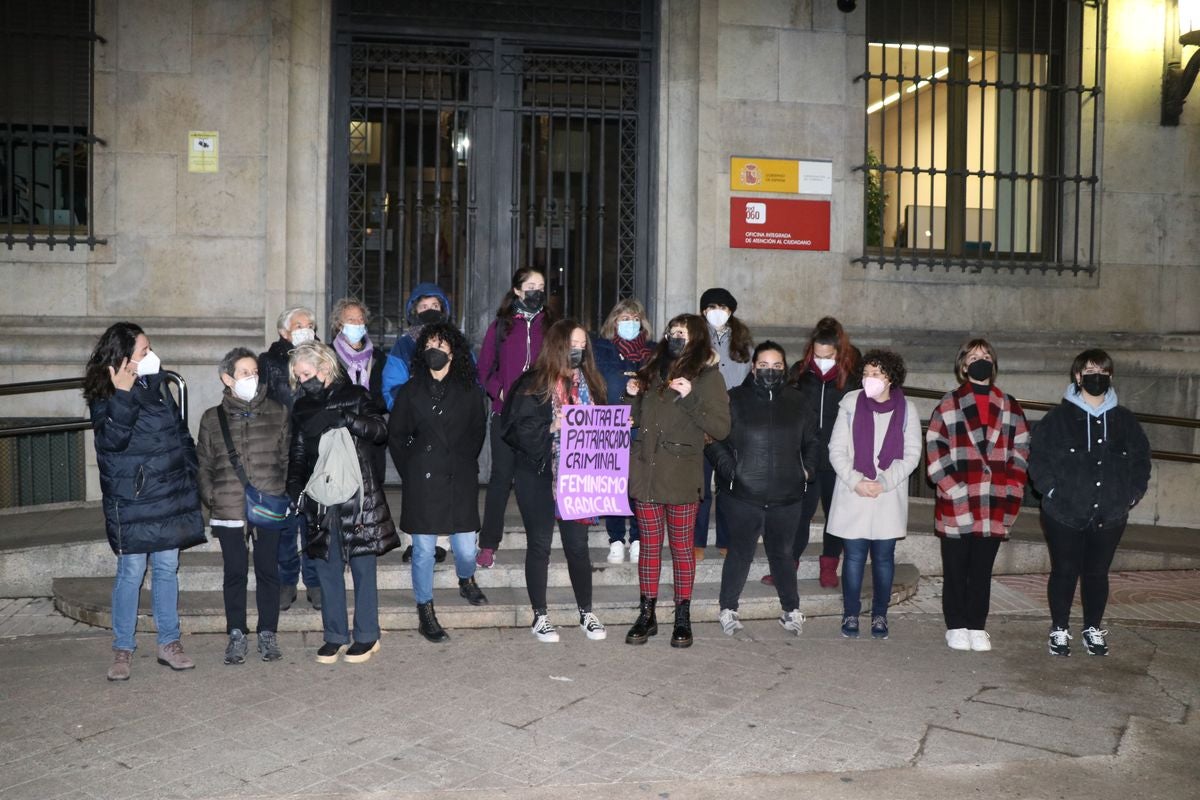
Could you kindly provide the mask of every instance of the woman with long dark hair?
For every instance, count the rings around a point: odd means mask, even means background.
[[[514,478],[515,453],[497,432],[498,423],[518,378],[530,369],[538,359],[544,334],[557,319],[557,314],[547,304],[546,280],[543,273],[531,267],[523,267],[514,273],[510,288],[501,300],[495,319],[487,329],[481,346],[478,367],[481,383],[491,402],[491,469],[479,539],[478,566],[491,568],[503,534],[504,515]]]
[[[845,556],[842,577],[843,614],[841,633],[846,638],[858,638],[863,577],[868,554],[872,565],[871,636],[877,639],[889,638],[887,614],[894,577],[894,553],[896,541],[907,536],[908,478],[918,465],[922,454],[921,423],[913,404],[901,391],[907,370],[899,354],[886,350],[870,350],[863,358],[863,389],[847,394],[841,402],[829,448],[830,461],[838,476],[828,520],[828,528],[844,540]]]
[[[671,640],[672,647],[689,647],[692,643],[690,604],[695,572],[694,533],[696,513],[703,495],[705,437],[720,441],[730,433],[729,399],[710,341],[706,321],[698,315],[684,314],[670,320],[650,362],[626,383],[625,393],[637,431],[630,453],[630,488],[641,533],[641,551],[638,565],[640,596],[640,615],[625,637],[628,644],[643,644],[658,631],[656,610],[663,540],[667,538],[672,554],[675,606],[675,622]]]
[[[940,541],[944,580],[942,601],[948,647],[956,650],[991,651],[991,637],[985,629],[989,609],[992,568],[1001,543],[1006,540],[1019,511],[1024,491],[1029,451],[1029,432],[1020,403],[994,386],[999,367],[995,350],[986,339],[973,338],[962,345],[955,360],[955,376],[961,386],[946,394],[933,412],[926,436],[927,474],[936,487],[935,532]]]
[[[178,671],[195,667],[181,646],[178,606],[178,551],[205,542],[197,482],[198,463],[194,443],[161,373],[159,360],[140,326],[126,321],[110,326],[98,340],[86,366],[83,393],[89,406],[100,478],[107,537],[118,562],[112,593],[113,660],[106,677],[111,681],[128,680],[134,649],[140,590],[148,565],[152,572],[152,610],[157,632],[157,662]]]
[[[835,318],[827,316],[818,321],[811,332],[801,359],[791,367],[789,382],[799,390],[816,421],[820,443],[820,455],[803,504],[792,553],[796,568],[808,543],[810,526],[819,502],[826,518],[822,539],[822,550],[819,560],[819,585],[826,588],[836,588],[838,584],[837,569],[844,548],[841,538],[829,532],[827,521],[837,476],[829,460],[828,448],[841,400],[850,392],[861,388],[861,353],[850,341],[842,326]],[[773,577],[769,574],[762,577],[762,583],[771,584]]]
[[[486,433],[486,409],[466,337],[450,323],[426,323],[417,337],[407,380],[397,391],[388,426],[388,443],[403,485],[400,528],[412,536],[412,583],[417,606],[420,633],[431,642],[446,641],[449,637],[437,620],[433,600],[433,586],[436,538],[440,535],[450,536],[460,595],[474,606],[488,602],[475,582],[476,532],[479,526],[478,497],[478,458]]]
[[[378,596],[376,578],[377,557],[400,545],[383,490],[384,476],[376,472],[373,448],[387,442],[387,424],[365,388],[348,381],[334,350],[323,343],[311,342],[294,349],[289,356],[293,383],[303,394],[294,404],[286,491],[307,518],[306,552],[315,562],[323,592],[322,613],[324,642],[315,655],[318,663],[331,664],[342,658],[349,663],[366,662],[379,648]],[[347,431],[354,446],[353,462],[338,464],[340,474],[329,476],[342,484],[355,482],[353,464],[356,460],[362,486],[347,500],[323,505],[305,493],[317,465],[322,437],[341,427]],[[348,563],[354,584],[353,640],[348,622],[344,572]]]
[[[1042,497],[1041,520],[1052,566],[1047,589],[1051,620],[1047,650],[1054,656],[1070,656],[1069,616],[1078,584],[1083,614],[1082,640],[1089,655],[1108,655],[1107,631],[1101,628],[1109,591],[1108,572],[1132,510],[1145,494],[1151,472],[1149,441],[1132,411],[1118,404],[1117,392],[1112,386],[1114,360],[1102,349],[1088,349],[1079,354],[1072,363],[1063,402],[1051,411],[1035,426],[1030,440],[1029,477]]]
[[[515,476],[516,496],[527,535],[525,578],[534,617],[532,632],[541,642],[559,642],[559,636],[548,616],[546,593],[548,569],[556,510],[554,487],[561,444],[560,433],[564,406],[600,404],[606,396],[606,387],[593,359],[586,330],[573,320],[561,320],[549,328],[535,366],[516,381],[501,420],[500,433],[516,454]],[[606,639],[606,630],[592,610],[592,579],[588,543],[588,521],[559,519],[558,525],[579,615],[579,625],[590,640]]]

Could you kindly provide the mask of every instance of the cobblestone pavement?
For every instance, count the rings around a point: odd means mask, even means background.
[[[894,611],[889,641],[843,640],[833,618],[810,619],[801,638],[791,637],[772,621],[751,622],[737,638],[724,637],[716,625],[698,625],[696,647],[672,651],[663,633],[644,648],[626,646],[618,629],[604,642],[588,642],[574,626],[564,626],[560,645],[538,645],[525,629],[453,631],[451,644],[435,647],[409,632],[385,635],[382,652],[365,665],[313,663],[314,636],[282,635],[283,662],[222,666],[223,636],[184,637],[198,669],[178,674],[154,663],[153,637],[140,637],[131,682],[107,683],[110,634],[55,618],[43,599],[0,604],[0,796],[7,800],[63,798],[321,797],[754,797],[818,786],[820,797],[858,796],[870,786],[895,787],[894,796],[960,796],[967,771],[1002,796],[1077,796],[1085,786],[1090,797],[1194,796],[1196,725],[1187,717],[1200,696],[1200,630],[1111,623],[1111,657],[1056,659],[1045,654],[1045,621],[1008,608],[990,624],[996,651],[962,654],[945,648],[936,581],[927,581],[917,599]],[[997,605],[1025,601],[1029,615],[1036,611],[1036,585],[997,581]],[[1133,757],[1160,765],[1141,777],[1121,769]],[[1155,743],[1140,750],[1129,731],[1141,731]],[[925,785],[944,787],[945,795],[917,793]],[[1175,582],[1197,581],[1195,573],[1172,573]],[[1047,783],[1028,784],[1042,770]]]

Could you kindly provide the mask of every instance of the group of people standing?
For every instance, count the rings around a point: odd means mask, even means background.
[[[248,656],[247,583],[252,553],[256,581],[257,651],[264,662],[282,658],[277,636],[280,611],[294,603],[302,574],[308,602],[321,611],[325,638],[316,661],[362,663],[378,652],[380,633],[375,561],[411,535],[412,582],[421,635],[433,642],[448,640],[433,605],[434,564],[452,550],[460,596],[473,606],[488,602],[474,574],[495,564],[513,489],[527,536],[524,570],[536,639],[559,641],[547,599],[548,568],[556,520],[582,631],[592,641],[608,634],[593,608],[587,520],[562,520],[556,513],[555,490],[563,406],[628,403],[633,422],[629,487],[633,517],[607,517],[610,562],[636,562],[641,604],[625,642],[642,645],[658,633],[657,606],[664,545],[670,549],[673,577],[672,647],[692,645],[691,602],[697,560],[705,556],[715,480],[716,546],[723,557],[719,620],[726,635],[743,628],[737,609],[761,535],[781,609],[779,624],[797,635],[803,630],[796,575],[818,502],[825,514],[818,583],[843,592],[842,636],[858,638],[865,565],[871,563],[870,635],[886,640],[896,542],[907,534],[908,479],[926,456],[928,477],[936,487],[935,530],[941,541],[947,646],[957,650],[989,650],[987,619],[992,566],[1021,506],[1027,477],[1042,496],[1042,519],[1052,564],[1050,653],[1069,655],[1068,615],[1081,578],[1085,645],[1091,654],[1107,654],[1103,617],[1108,571],[1128,515],[1149,482],[1149,445],[1134,416],[1117,402],[1110,356],[1088,349],[1073,362],[1064,399],[1031,433],[1019,403],[996,387],[998,355],[984,338],[965,342],[953,365],[959,386],[940,400],[924,435],[916,407],[904,394],[905,362],[895,351],[855,349],[836,318],[820,319],[794,364],[777,341],[754,342],[728,289],[712,288],[702,294],[698,313],[679,314],[654,338],[643,304],[632,298],[618,302],[596,335],[548,306],[544,274],[528,267],[515,273],[475,360],[465,335],[451,321],[449,298],[433,283],[416,286],[406,307],[407,329],[386,354],[368,337],[369,312],[358,300],[340,300],[332,312],[332,346],[318,340],[313,311],[294,307],[278,317],[279,340],[261,355],[235,347],[217,365],[223,400],[205,412],[193,443],[142,328],[119,322],[102,334],[87,366],[85,389],[95,433],[108,537],[118,562],[113,592],[114,655],[109,680],[129,679],[140,585],[149,566],[160,662],[176,670],[195,666],[180,644],[176,576],[179,550],[204,542],[204,508],[223,555],[228,664],[242,664]],[[402,479],[402,503],[397,526],[383,489],[388,450]],[[478,457],[490,434],[491,472],[481,517],[478,506]],[[354,580],[353,627],[346,601],[345,570]]]

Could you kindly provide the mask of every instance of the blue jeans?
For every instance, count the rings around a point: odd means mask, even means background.
[[[604,518],[610,543],[623,542],[626,534],[626,527],[628,523],[629,542],[639,541],[640,535],[635,516],[624,517],[620,516],[609,516]],[[633,507],[632,499],[629,506]]]
[[[858,616],[861,611],[861,591],[868,552],[871,558],[873,583],[872,616],[886,616],[894,577],[894,561],[895,539],[874,540],[862,539],[844,539],[844,557],[842,570],[843,612],[845,616]]]
[[[319,588],[320,584],[314,560],[301,552],[304,543],[298,541],[298,534],[296,530],[280,532],[278,548],[279,582],[281,586],[296,586],[302,571],[305,585],[308,589]]]
[[[180,628],[177,604],[178,598],[178,580],[177,575],[179,556],[178,548],[146,554],[124,554],[118,556],[117,569],[112,592],[113,649],[133,651],[136,647],[135,636],[141,587],[148,563],[152,571],[152,610],[157,632],[157,642],[160,646],[179,640]]]
[[[412,549],[411,569],[413,590],[417,604],[431,603],[433,597],[433,572],[435,560],[436,534],[413,534],[412,539]],[[474,531],[451,534],[450,539],[458,579],[473,578],[476,568],[476,536]]]
[[[704,468],[704,489],[703,496],[697,511],[694,535],[694,543],[696,547],[707,548],[710,513],[714,500],[712,489],[713,475],[714,469],[706,457],[703,462]],[[721,548],[729,548],[729,535],[726,524],[721,515],[716,514],[716,547]]]
[[[313,559],[322,589],[322,618],[325,642],[333,644],[347,644],[351,643],[348,619],[345,579],[345,567],[342,555],[342,539],[340,515],[340,506],[332,506],[327,510],[325,519],[330,526],[328,556],[327,560]],[[377,556],[371,554],[349,558],[349,568],[353,580],[354,602],[353,642],[376,642],[380,638],[377,581]]]

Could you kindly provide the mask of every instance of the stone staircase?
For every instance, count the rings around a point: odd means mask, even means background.
[[[525,534],[519,526],[509,526],[493,569],[478,569],[476,579],[490,603],[474,608],[459,597],[452,555],[434,569],[434,601],[440,621],[447,629],[529,626],[531,614],[524,582]],[[181,554],[179,575],[181,626],[186,633],[224,633],[221,556],[215,541]],[[608,626],[631,624],[636,617],[639,592],[636,563],[607,563],[608,539],[602,526],[593,526],[589,536],[593,581],[593,609]],[[110,595],[112,584],[111,572],[105,575],[55,578],[52,583],[55,606],[65,615],[93,625],[111,627]],[[399,548],[379,559],[380,621],[384,630],[416,629],[417,621],[410,569]],[[707,559],[698,562],[691,615],[695,621],[715,621],[719,612],[718,597],[723,563],[716,548],[709,546]],[[807,617],[841,614],[841,589],[822,589],[817,582],[818,561],[815,556],[802,559],[799,570],[800,609]],[[576,608],[557,532],[548,575],[548,600],[552,620],[563,626],[575,623]],[[753,562],[740,605],[742,619],[775,619],[781,611],[775,591],[758,580],[769,568],[761,555]],[[320,613],[308,607],[302,586],[296,604],[281,614],[279,631],[321,631]],[[898,563],[891,601],[897,603],[915,594],[920,573],[911,565]],[[665,553],[660,588],[661,607],[668,616],[672,607],[671,560]],[[153,630],[149,591],[143,589],[139,614],[139,630]],[[248,623],[252,630],[256,621],[251,598]],[[863,591],[868,604],[871,591],[869,573]],[[820,527],[813,525],[813,540],[819,541]],[[251,596],[255,578],[250,574]]]

